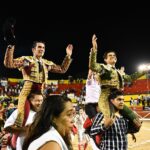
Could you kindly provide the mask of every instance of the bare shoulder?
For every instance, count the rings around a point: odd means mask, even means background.
[[[39,150],[50,150],[48,149],[55,150],[62,150],[60,146],[57,142],[53,141],[50,141],[48,142],[42,146]]]

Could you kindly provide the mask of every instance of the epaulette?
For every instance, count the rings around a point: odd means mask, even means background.
[[[111,67],[107,65],[103,64],[101,64],[104,68],[105,69],[109,71],[111,70]]]
[[[25,58],[24,59],[28,60],[29,62],[33,62],[33,56],[21,56]]]

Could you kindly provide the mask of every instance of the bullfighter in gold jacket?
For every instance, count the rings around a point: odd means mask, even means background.
[[[104,54],[104,60],[106,64],[103,64],[97,63],[97,43],[97,39],[96,35],[93,35],[92,39],[92,43],[93,47],[91,49],[89,60],[89,68],[94,71],[99,73],[100,75],[101,89],[101,93],[98,104],[99,106],[100,111],[103,112],[104,116],[106,117],[110,117],[113,113],[113,106],[112,108],[108,101],[108,95],[110,94],[110,90],[113,88],[117,88],[118,89],[123,90],[124,85],[124,81],[132,81],[138,78],[144,74],[144,72],[137,72],[131,75],[130,76],[124,73],[124,69],[123,67],[119,70],[115,68],[115,65],[117,61],[116,53],[115,52],[110,50]],[[124,106],[124,110],[123,108],[122,114],[132,121],[133,124],[139,129],[141,125],[141,123],[139,120],[139,119],[135,113],[126,106]]]
[[[21,127],[23,125],[23,121],[25,116],[25,104],[27,97],[31,91],[32,90],[41,90],[41,92],[43,91],[43,87],[47,84],[48,76],[48,71],[56,73],[65,73],[68,69],[72,60],[71,58],[73,47],[70,43],[66,48],[66,52],[67,54],[62,64],[61,65],[57,65],[53,62],[42,58],[45,52],[45,43],[40,41],[35,41],[32,48],[33,56],[24,56],[14,59],[14,52],[15,46],[13,45],[8,45],[5,55],[4,61],[4,65],[9,68],[17,68],[21,71],[23,76],[24,84],[23,88],[19,96],[18,103],[18,116],[15,123],[16,125]]]

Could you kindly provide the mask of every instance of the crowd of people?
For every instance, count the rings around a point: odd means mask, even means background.
[[[71,57],[74,45],[70,44],[66,47],[66,56],[61,65],[58,65],[53,62],[43,58],[45,51],[45,43],[41,41],[34,41],[32,48],[33,56],[23,56],[18,58],[14,58],[15,44],[10,42],[7,47],[4,60],[4,65],[9,68],[17,68],[22,72],[24,83],[19,96],[17,108],[8,113],[7,118],[1,131],[1,149],[16,150],[44,150],[48,149],[61,150],[73,150],[73,139],[76,133],[78,136],[78,150],[83,149],[85,150],[90,142],[94,150],[98,149],[103,150],[126,150],[128,146],[127,138],[127,134],[131,132],[135,141],[134,133],[139,132],[141,125],[141,121],[135,113],[124,104],[124,97],[123,93],[124,81],[132,81],[143,75],[145,72],[137,72],[131,75],[127,75],[124,71],[124,66],[119,71],[115,66],[117,59],[116,52],[111,50],[106,52],[104,55],[104,63],[97,63],[97,58],[98,48],[96,35],[94,34],[92,38],[92,46],[89,58],[89,69],[86,82],[85,105],[76,110],[73,105],[70,98],[68,98],[66,93],[60,94],[45,94],[44,91],[46,87],[48,79],[48,72],[61,73],[65,73],[68,69],[71,63],[72,59]]]

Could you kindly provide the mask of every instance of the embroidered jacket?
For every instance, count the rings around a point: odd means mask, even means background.
[[[40,61],[41,61],[43,69],[41,73],[39,70],[39,65],[36,59],[32,56],[23,56],[15,59],[13,58],[14,50],[15,49],[7,49],[5,55],[4,61],[4,65],[9,68],[17,68],[21,71],[22,71],[24,81],[25,80],[26,80],[38,83],[43,83],[43,82],[47,83],[48,77],[48,71],[58,73],[65,73],[68,69],[72,61],[72,59],[68,56],[65,57],[61,65],[58,65],[53,62],[42,58]]]
[[[130,75],[124,74],[126,73],[122,74],[118,69],[113,68],[111,65],[107,64],[107,65],[99,63],[97,63],[97,51],[92,51],[90,52],[89,63],[89,68],[94,71],[98,72],[100,75],[100,80],[102,87],[108,87],[119,88],[117,89],[123,88],[124,84],[124,81],[128,81],[130,82],[137,79],[138,78],[145,74],[145,72],[135,72],[134,74]]]

